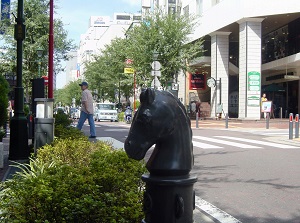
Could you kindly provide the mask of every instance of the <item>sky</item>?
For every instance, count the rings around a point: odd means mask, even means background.
[[[141,9],[141,4],[142,0],[80,0],[59,0],[55,2],[57,9],[55,9],[55,13],[54,17],[61,18],[65,25],[64,27],[68,32],[68,38],[75,40],[74,43],[78,44],[80,39],[80,34],[84,34],[88,28],[88,24],[90,16],[110,16],[112,19],[115,12],[122,13],[138,13]]]

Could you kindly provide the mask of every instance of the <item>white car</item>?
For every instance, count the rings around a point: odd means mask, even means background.
[[[116,123],[118,120],[118,116],[117,109],[115,105],[116,104],[110,103],[96,103],[95,107],[94,116],[94,120],[98,121],[105,120],[110,120],[111,122],[115,121]]]
[[[70,108],[70,117],[73,119],[79,119],[80,117],[80,110],[76,108]]]

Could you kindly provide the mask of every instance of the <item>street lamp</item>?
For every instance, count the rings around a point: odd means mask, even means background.
[[[43,55],[43,50],[44,52],[43,48],[39,47],[36,51],[37,52],[38,60],[38,76],[41,77],[40,73],[41,65],[41,58]]]
[[[24,109],[24,90],[22,84],[22,74],[23,52],[23,42],[25,38],[25,27],[24,23],[25,21],[23,13],[24,9],[23,4],[23,0],[18,0],[17,13],[15,28],[14,37],[17,42],[17,61],[16,59],[17,70],[16,75],[17,73],[15,92],[14,115],[10,121],[10,133],[9,156],[9,160],[23,160],[29,158],[30,152],[28,145],[28,133],[27,120],[25,116]]]

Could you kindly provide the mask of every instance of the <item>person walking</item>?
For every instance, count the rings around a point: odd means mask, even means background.
[[[83,125],[87,118],[90,126],[90,134],[89,138],[96,138],[95,124],[94,121],[93,115],[94,111],[93,106],[93,98],[91,93],[88,89],[88,83],[86,82],[82,82],[82,83],[78,85],[81,86],[82,93],[81,98],[81,104],[82,104],[81,108],[80,117],[77,126],[78,129],[81,130]]]

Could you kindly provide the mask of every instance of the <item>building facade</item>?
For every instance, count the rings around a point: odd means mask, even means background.
[[[93,55],[99,55],[106,45],[110,44],[111,41],[116,38],[125,38],[125,33],[131,24],[133,22],[141,20],[141,14],[121,13],[114,13],[113,20],[108,16],[91,16],[89,22],[89,27],[86,33],[81,35],[80,40],[79,48],[77,56],[77,70],[79,70],[78,78],[84,79],[85,63],[93,60]]]
[[[219,113],[242,119],[261,119],[261,94],[266,92],[268,100],[272,102],[272,108],[271,117],[287,117],[288,113],[300,113],[300,95],[299,89],[300,81],[300,5],[298,0],[250,0],[182,0],[174,2],[182,7],[182,12],[199,16],[198,23],[192,38],[194,40],[200,38],[205,40],[204,46],[205,52],[203,57],[194,61],[189,65],[195,67],[195,72],[180,79],[179,97],[185,105],[189,106],[191,101],[196,100],[210,103],[210,116],[214,117]]]

